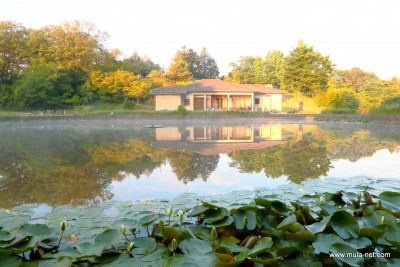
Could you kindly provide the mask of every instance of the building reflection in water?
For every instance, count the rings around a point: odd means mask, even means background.
[[[152,142],[152,146],[160,148],[171,149],[184,149],[204,155],[208,155],[228,153],[233,151],[245,149],[260,149],[267,148],[272,146],[284,144],[285,142],[282,138],[282,124],[264,124],[266,125],[238,126],[194,126],[182,128],[173,127],[169,128],[156,128],[156,141]]]

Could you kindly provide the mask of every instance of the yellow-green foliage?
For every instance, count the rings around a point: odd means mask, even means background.
[[[328,108],[351,109],[357,109],[360,102],[356,99],[355,95],[346,88],[339,88],[335,89],[331,88],[326,91],[327,92],[322,92],[317,95],[314,99],[316,104],[319,106]]]
[[[283,96],[282,109],[283,112],[297,112],[299,107],[299,100],[296,94],[292,93],[288,93]],[[322,108],[316,105],[314,99],[310,97],[303,96],[302,101],[303,99],[303,113],[310,113],[317,114],[321,112]]]

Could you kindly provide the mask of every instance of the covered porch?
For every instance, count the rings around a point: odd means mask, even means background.
[[[245,110],[254,111],[254,93],[245,94],[233,93],[229,93],[225,94],[193,94],[193,110],[226,110],[228,111],[233,110]]]

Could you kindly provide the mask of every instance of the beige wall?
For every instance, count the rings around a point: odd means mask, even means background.
[[[274,113],[274,111],[281,112],[282,110],[282,94],[272,94],[271,96],[272,102],[271,100],[272,105],[271,109]]]
[[[266,95],[261,98],[260,105],[264,111],[280,112],[282,111],[282,94],[273,94],[269,95]]]
[[[268,140],[282,140],[282,128],[281,124],[270,124],[266,125],[263,125],[259,128],[260,136]]]
[[[156,108],[157,112],[159,110],[177,110],[178,106],[181,105],[181,96],[179,95],[156,95],[155,98]]]
[[[156,140],[159,141],[181,141],[181,134],[178,129],[179,128],[156,128]]]

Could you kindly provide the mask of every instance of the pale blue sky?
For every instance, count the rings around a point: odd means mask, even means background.
[[[216,60],[223,75],[229,71],[228,64],[245,55],[264,56],[268,51],[279,50],[287,54],[301,38],[308,44],[314,45],[315,49],[326,55],[330,55],[337,68],[346,69],[357,66],[366,71],[375,72],[380,78],[389,79],[393,76],[400,76],[400,36],[397,31],[400,24],[399,6],[398,1],[392,0],[373,1],[369,0],[302,0],[248,0],[244,1],[228,0],[204,0],[200,1],[180,0],[115,0],[111,1],[93,0],[0,0],[0,20],[11,20],[22,23],[27,27],[36,28],[51,24],[56,24],[77,19],[92,22],[99,28],[110,35],[107,44],[109,48],[120,48],[127,56],[136,51],[143,55],[147,55],[156,62],[167,67],[176,50],[185,45],[198,51],[204,46]]]

